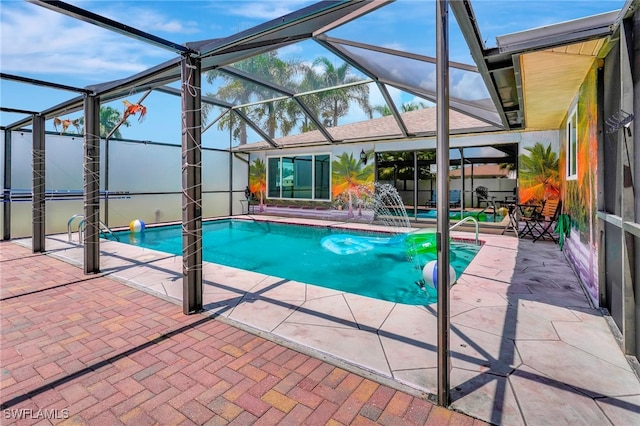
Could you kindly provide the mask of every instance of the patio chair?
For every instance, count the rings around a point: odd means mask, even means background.
[[[555,242],[558,242],[552,233],[553,227],[561,210],[561,202],[558,200],[546,200],[541,206],[523,205],[518,205],[523,213],[519,219],[524,222],[524,227],[520,233],[521,238],[528,236],[532,237],[534,242],[540,239],[545,239],[549,238]]]
[[[528,237],[535,238],[533,231],[536,222],[545,204],[545,200],[540,204],[516,204],[514,207],[514,214],[518,223],[523,223],[522,227],[519,226],[518,233],[518,238],[523,238]]]
[[[461,191],[459,190],[450,190],[449,193],[449,203],[450,207],[458,207],[458,209],[461,205]]]
[[[495,208],[495,201],[496,197],[489,196],[489,192],[487,187],[483,186],[478,186],[475,190],[477,198],[478,198],[478,207],[481,207],[482,202],[486,203],[487,207],[491,206]]]
[[[478,186],[475,190],[476,195],[478,199],[478,207],[480,207],[480,203],[485,202],[486,206],[480,213],[484,212],[491,207],[493,211],[494,222],[497,215],[497,208],[495,202],[495,197],[489,196],[489,192],[487,187],[483,186]]]
[[[532,229],[532,234],[537,234],[534,236],[533,243],[540,239],[545,239],[548,237],[553,241],[557,243],[557,239],[553,234],[553,230],[561,210],[561,200],[547,200],[540,214],[537,216]]]
[[[426,207],[430,207],[435,208],[437,205],[437,191],[435,190],[431,190],[431,199],[426,202],[425,205]]]
[[[461,190],[449,190],[449,203],[450,207],[460,207],[461,203]],[[437,191],[432,189],[431,194],[431,199],[426,202],[425,206],[434,208],[437,207]]]

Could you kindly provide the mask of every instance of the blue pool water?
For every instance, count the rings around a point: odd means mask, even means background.
[[[437,259],[434,251],[421,252],[412,259],[407,255],[407,248],[402,239],[392,238],[388,234],[359,232],[349,230],[230,219],[203,223],[203,260],[283,278],[404,304],[419,305],[435,303],[437,295],[433,288],[422,289],[417,283],[422,277],[421,267],[429,261]],[[182,236],[180,225],[145,229],[141,235],[128,232],[117,232],[121,241],[148,248],[178,255],[182,255]],[[451,248],[452,265],[459,277],[480,248],[472,244],[453,242]]]

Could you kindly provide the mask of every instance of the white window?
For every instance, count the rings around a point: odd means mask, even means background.
[[[316,200],[331,200],[330,179],[331,175],[330,154],[315,154],[268,157],[267,162],[267,185],[269,198]]]
[[[577,153],[578,151],[578,113],[577,106],[574,106],[570,112],[568,117],[567,124],[566,147],[566,154],[567,158],[566,165],[566,174],[568,180],[577,179],[578,165],[577,161],[578,157]]]

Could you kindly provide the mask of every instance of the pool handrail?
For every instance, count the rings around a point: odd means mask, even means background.
[[[72,223],[76,218],[80,218],[84,219],[84,215],[82,214],[75,214],[69,218],[67,225],[68,233],[68,241],[71,242],[72,242],[72,238],[71,227]]]
[[[103,229],[102,228],[101,232],[105,232],[111,235],[115,240],[119,242],[119,238],[113,232],[102,220],[98,220],[100,226],[101,225]],[[84,230],[86,221],[83,215],[83,219],[80,222],[78,226],[78,241],[81,245],[82,243]]]
[[[475,217],[471,216],[467,216],[462,219],[453,225],[449,228],[450,231],[456,228],[466,222],[470,221],[474,222],[475,226],[475,244],[479,246],[479,223],[477,219]]]

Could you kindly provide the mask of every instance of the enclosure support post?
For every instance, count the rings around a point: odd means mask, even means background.
[[[4,133],[4,155],[3,159],[4,163],[3,190],[3,240],[11,240],[11,178],[12,165],[11,156],[12,134],[11,129],[6,129]]]
[[[201,152],[201,60],[184,54],[181,64],[182,133],[182,223],[183,245],[183,314],[190,314],[200,311],[202,307],[202,221]]]
[[[472,162],[470,167],[471,171],[470,175],[471,195],[471,208],[475,207],[474,206],[474,198],[475,194],[474,183],[474,165]]]
[[[90,95],[85,98],[84,105],[85,128],[84,135],[84,214],[85,218],[84,245],[84,270],[85,274],[100,272],[100,243],[99,239],[100,229],[100,121],[99,113],[100,105],[100,97]]]
[[[414,177],[413,206],[414,204],[413,215],[414,219],[417,220],[418,216],[419,191],[419,175],[418,156],[418,152],[414,150],[413,155]]]
[[[437,304],[438,349],[437,392],[437,404],[443,406],[448,406],[450,401],[450,358],[449,347],[450,343],[449,296],[449,172],[449,95],[448,4],[448,0],[438,0],[436,6],[436,84],[437,146],[436,158],[437,170],[437,231],[438,235],[437,248],[437,279],[438,283]]]
[[[460,148],[461,164],[461,196],[460,200],[461,218],[462,220],[464,218],[465,204],[465,191],[466,187],[465,182],[465,165],[464,148]]]
[[[109,138],[107,137],[104,144],[104,169],[103,173],[104,177],[104,191],[105,195],[104,206],[104,221],[107,226],[111,226],[109,224],[109,171],[110,167],[109,160]]]
[[[33,129],[32,138],[32,162],[33,166],[32,173],[32,249],[33,253],[41,253],[45,251],[45,152],[45,116],[39,115],[33,115],[32,122]]]
[[[233,178],[233,158],[232,141],[232,137],[230,137],[229,144],[229,188],[228,186],[229,192],[229,208],[228,213],[230,216],[233,215],[233,200],[234,196],[233,189],[234,185]],[[230,127],[230,136],[232,135],[233,123],[233,113],[230,113],[231,120]],[[249,212],[249,201],[247,201],[247,212]]]

